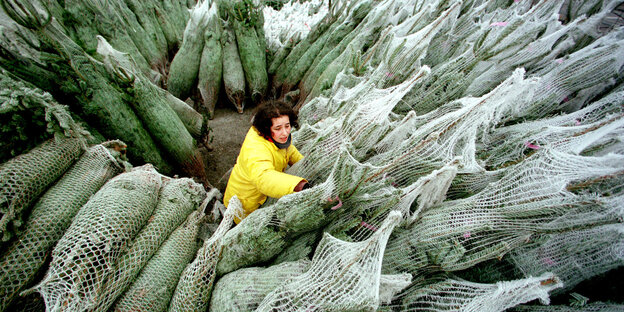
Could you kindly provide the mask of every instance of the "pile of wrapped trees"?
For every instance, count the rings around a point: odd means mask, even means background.
[[[218,202],[219,192],[216,188],[206,192],[203,185],[189,178],[174,178],[161,174],[150,164],[132,168],[126,157],[127,145],[118,139],[93,145],[96,139],[74,119],[68,107],[55,102],[51,94],[10,76],[8,72],[1,71],[0,78],[3,88],[0,94],[2,119],[3,143],[6,160],[0,167],[0,311],[57,309],[106,311],[114,307],[119,310],[136,309],[139,304],[166,307],[188,262],[194,259],[197,251],[218,248],[219,241],[207,243],[211,230],[205,226],[217,219],[210,213]],[[135,68],[124,55],[113,49],[104,40],[98,49],[102,54],[105,66],[118,74],[130,74]],[[141,84],[145,98],[167,98],[165,92],[148,82],[135,79],[134,83]],[[223,228],[218,233],[226,231],[232,223],[232,216],[226,216]],[[146,286],[143,275],[157,282]],[[149,290],[153,297],[147,299],[143,294]],[[207,241],[200,250],[203,238]],[[30,132],[38,135],[29,138]],[[138,295],[144,301],[136,301]],[[182,298],[186,292],[179,291]]]
[[[260,2],[248,0],[232,1],[155,1],[115,0],[105,4],[95,0],[81,1],[40,1],[4,0],[2,4],[2,28],[0,65],[16,77],[52,94],[57,101],[69,105],[71,112],[88,125],[89,131],[98,138],[120,139],[130,145],[129,156],[133,161],[152,163],[162,172],[170,174],[177,173],[199,177],[203,175],[203,165],[193,150],[199,142],[207,146],[211,139],[206,119],[211,119],[222,88],[227,99],[242,114],[246,102],[257,103],[268,95],[268,79],[263,14]],[[101,50],[103,45],[119,52],[112,69],[105,62]],[[121,64],[117,63],[120,57],[126,60]]]
[[[15,79],[49,93],[55,100],[68,106],[72,116],[88,130],[98,142],[118,138],[129,144],[128,157],[135,163],[151,163],[160,171],[167,174],[179,173],[204,179],[204,165],[197,151],[198,143],[204,143],[209,136],[206,118],[186,103],[162,89],[169,63],[169,53],[175,52],[182,40],[182,31],[188,19],[187,3],[148,1],[114,1],[104,6],[96,1],[68,1],[62,2],[2,0],[2,29],[0,65]],[[30,142],[31,147],[42,141]]]
[[[0,254],[0,311],[39,309],[45,308],[50,311],[66,310],[79,311],[135,310],[141,307],[153,311],[166,309],[187,264],[195,257],[204,236],[209,236],[202,227],[212,216],[205,213],[208,204],[216,202],[219,192],[214,188],[207,193],[202,185],[188,178],[170,178],[159,173],[149,164],[134,168],[125,160],[126,145],[120,141],[109,141],[86,148],[84,140],[76,138],[58,137],[4,163],[0,168],[0,197],[2,212],[2,250]],[[232,216],[225,218],[226,230],[232,223]],[[214,248],[215,242],[206,241],[204,248]],[[42,296],[27,294],[37,292]]]
[[[558,295],[558,303],[566,303],[572,290],[589,295],[590,289],[574,287],[623,265],[622,180],[624,157],[621,136],[624,129],[622,75],[624,46],[621,13],[624,8],[618,1],[332,1],[333,8],[297,45],[289,46],[286,40],[277,45],[269,72],[281,97],[300,108],[300,127],[292,139],[306,157],[288,172],[308,178],[316,187],[265,204],[224,236],[224,250],[216,272],[225,276],[216,283],[210,310],[245,311],[337,310],[430,311],[501,311],[535,299],[548,304],[548,293]],[[368,255],[355,244],[369,244],[382,229],[394,210],[403,215],[380,254]],[[614,312],[623,309],[619,304],[591,304],[575,299],[575,307],[523,306],[521,311],[588,311],[598,306]],[[364,268],[373,261],[381,262],[381,270],[371,276]],[[622,303],[620,296],[592,293],[599,299]],[[360,291],[359,281],[371,277],[370,287]],[[253,279],[251,286],[238,289],[236,282]],[[266,38],[287,38],[286,26],[282,35],[269,34]],[[275,282],[265,276],[284,276],[285,282]],[[358,267],[359,277],[351,277],[352,267]],[[331,248],[335,239],[348,242]],[[247,299],[236,299],[242,291]]]
[[[19,66],[1,82],[15,91],[1,93],[16,126],[24,124],[24,116],[34,115],[39,125],[57,133],[56,138],[27,151],[14,146],[13,157],[0,166],[0,200],[4,242],[1,249],[0,310],[23,308],[41,300],[47,311],[559,311],[623,311],[621,294],[595,292],[579,285],[597,278],[607,284],[619,279],[624,261],[624,57],[623,3],[616,1],[381,0],[349,1],[292,1],[276,11],[245,1],[200,1],[189,11],[184,30],[164,36],[160,46],[172,51],[180,44],[160,89],[157,76],[163,77],[160,49],[150,56],[123,40],[125,31],[88,33],[78,25],[100,21],[59,22],[49,16],[63,12],[60,3],[44,9],[12,1],[2,1],[14,21],[31,31],[5,33],[1,66]],[[209,112],[218,77],[231,101],[243,109],[244,98],[261,99],[269,88],[299,110],[300,126],[293,134],[293,142],[306,157],[287,171],[309,180],[314,187],[270,201],[232,228],[232,219],[241,206],[234,196],[217,228],[206,213],[222,207],[215,189],[208,191],[190,179],[164,176],[150,164],[131,169],[124,159],[125,144],[119,140],[93,145],[86,131],[108,138],[110,133],[92,125],[87,115],[71,112],[43,92],[24,82],[13,82],[13,78],[39,77],[36,87],[57,86],[70,102],[101,118],[119,106],[103,94],[114,94],[139,119],[152,119],[173,129],[171,119],[184,120],[172,107],[197,91]],[[136,16],[138,25],[148,25],[139,12],[156,12],[182,4],[133,2],[104,7],[83,0],[83,9],[118,21]],[[168,121],[149,108],[166,106],[175,111]],[[166,137],[171,134],[146,125],[148,135]],[[166,156],[183,161],[179,145]],[[93,35],[93,54],[82,48]],[[53,69],[73,80],[56,81]],[[236,90],[226,80],[238,76]],[[209,218],[212,230],[200,233]],[[86,126],[73,122],[84,117]],[[29,133],[16,128],[19,137]],[[290,27],[294,21],[306,27]]]
[[[253,103],[257,103],[267,95],[268,81],[264,27],[264,19],[259,1],[246,0],[228,1],[200,1],[190,12],[190,18],[185,30],[182,44],[171,63],[167,89],[174,95],[183,100],[199,91],[199,101],[210,118],[212,118],[222,85],[229,101],[234,104],[239,113],[243,112],[247,97]]]

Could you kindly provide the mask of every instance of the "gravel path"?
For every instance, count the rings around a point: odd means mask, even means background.
[[[212,150],[208,151],[205,147],[200,149],[204,156],[207,178],[210,183],[224,193],[229,175],[229,171],[234,165],[244,138],[251,125],[251,118],[255,107],[250,107],[245,109],[243,114],[239,114],[232,104],[224,107],[219,103],[215,109],[215,115],[214,119],[209,121],[209,125],[212,129],[213,140],[211,144]]]

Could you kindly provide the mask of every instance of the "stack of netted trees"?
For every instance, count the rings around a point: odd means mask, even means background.
[[[149,164],[118,175],[100,186],[78,185],[77,189],[89,196],[62,196],[62,208],[42,209],[59,201],[58,194],[74,179],[65,178],[73,169],[59,169],[48,192],[32,174],[10,180],[37,194],[15,196],[13,191],[4,192],[7,238],[24,236],[3,250],[3,297],[13,299],[19,294],[40,293],[48,310],[251,311],[472,311],[622,311],[622,297],[605,291],[601,298],[578,286],[624,264],[624,85],[624,37],[621,2],[556,0],[528,1],[471,0],[367,1],[317,1],[285,3],[281,13],[259,15],[253,2],[243,0],[223,5],[201,1],[191,11],[180,49],[198,62],[196,77],[180,76],[179,82],[191,94],[197,79],[199,93],[211,95],[210,78],[201,78],[201,70],[215,72],[210,52],[218,47],[213,38],[249,38],[236,49],[268,49],[265,67],[273,88],[300,110],[300,125],[292,140],[306,158],[287,170],[310,181],[313,187],[266,203],[232,229],[232,217],[241,207],[235,196],[214,234],[199,246],[196,239],[203,212],[221,204],[191,180],[162,177]],[[133,53],[102,33],[96,60],[67,43],[59,25],[41,18],[41,10],[12,15],[35,31],[19,40],[35,40],[64,57],[55,68],[81,74],[66,85],[93,90],[106,78],[121,89],[159,103],[161,96],[141,63],[126,56]],[[29,224],[54,212],[69,216],[37,224],[54,224],[55,241],[42,241],[43,234],[29,230]],[[262,90],[264,75],[246,73],[244,65],[257,66],[258,57],[245,60],[241,51],[239,74],[259,85],[241,87],[246,90]],[[24,77],[39,69],[42,84],[54,82],[39,63],[23,63],[18,73]],[[4,164],[0,171],[12,172],[33,161],[15,159]],[[293,15],[311,29],[289,35]],[[88,155],[81,144],[61,150],[81,159]],[[4,53],[3,64],[19,61],[17,56]],[[122,142],[108,147],[112,162]],[[46,171],[57,167],[53,157],[46,157]],[[555,306],[542,306],[552,295],[557,295]],[[103,15],[111,8],[89,6]],[[263,22],[266,41],[257,40]],[[71,135],[80,128],[60,125]],[[222,45],[223,58],[233,46]],[[146,109],[141,118],[156,118]],[[79,140],[58,138],[55,144]],[[26,225],[21,235],[19,215]],[[44,261],[47,250],[51,250],[49,264]],[[9,256],[20,249],[25,255]],[[221,23],[226,18],[231,31]]]
[[[207,119],[211,119],[222,87],[228,100],[242,113],[246,102],[257,103],[268,95],[268,80],[264,23],[261,2],[252,0],[220,1],[203,0],[199,1],[157,1],[115,0],[104,3],[95,0],[79,1],[45,1],[3,0],[1,16],[3,31],[0,41],[0,65],[17,77],[48,92],[61,103],[68,104],[71,111],[87,123],[89,129],[97,138],[120,139],[131,146],[129,157],[134,161],[152,163],[162,172],[170,174],[177,173],[202,177],[204,167],[194,149],[198,142],[207,145],[210,135]],[[103,64],[102,46],[119,51],[126,61],[112,70]],[[188,99],[195,104],[189,106]]]
[[[7,311],[38,307],[53,311],[107,311],[114,306],[115,310],[135,310],[141,308],[152,311],[166,309],[185,268],[197,253],[202,237],[211,234],[199,232],[208,217],[204,211],[211,211],[207,204],[216,202],[219,192],[214,188],[207,194],[203,186],[188,178],[170,178],[159,173],[150,165],[133,168],[125,160],[125,144],[120,141],[111,141],[96,145],[84,150],[84,141],[74,138],[57,138],[4,163],[0,168],[3,183],[0,187],[3,224],[16,225],[15,216],[26,213],[22,226],[3,226],[2,230],[5,240],[0,257],[0,311]],[[228,215],[223,229],[219,233],[224,232],[232,223],[232,217]],[[25,296],[36,291],[42,295],[43,301],[37,295]],[[215,242],[206,240],[206,245],[213,246]]]
[[[188,105],[160,88],[165,83],[170,54],[176,51],[182,40],[182,31],[188,19],[187,3],[164,1],[113,1],[105,5],[97,1],[29,1],[7,0],[2,2],[2,32],[0,64],[13,77],[50,93],[55,100],[67,105],[74,118],[80,120],[99,142],[112,139],[120,139],[129,144],[128,156],[135,163],[149,162],[165,174],[181,173],[204,179],[204,166],[197,152],[197,143],[207,140],[208,128],[204,117]],[[117,49],[127,62],[113,66],[104,63],[106,47]]]
[[[273,85],[289,101],[295,89],[300,96],[291,103],[300,106],[301,127],[292,137],[306,159],[289,169],[291,173],[308,178],[316,187],[267,203],[224,236],[225,247],[216,271],[225,276],[217,282],[210,310],[292,310],[501,311],[536,298],[547,304],[549,291],[562,296],[582,282],[624,265],[623,202],[624,145],[621,139],[624,128],[622,75],[624,48],[620,3],[613,1],[334,1],[332,11],[300,42],[288,50],[274,74]],[[384,246],[383,257],[372,256],[354,247],[329,247],[327,233],[350,244],[366,244],[384,228],[383,223],[396,210],[403,216]],[[256,299],[233,300],[238,280],[261,279],[268,274],[288,276],[284,283],[255,283],[246,295]],[[361,291],[350,273],[357,266],[360,279],[370,278],[370,288]],[[277,266],[307,258],[313,262],[306,268]],[[363,267],[376,261],[382,263],[380,271],[370,275]],[[249,266],[270,266],[264,270],[249,270]],[[617,305],[598,305],[613,310],[623,309]],[[621,298],[611,294],[607,299],[622,303]],[[377,296],[365,296],[372,289],[378,290]]]
[[[189,178],[172,178],[158,173],[150,163],[133,169],[126,157],[127,145],[119,139],[92,145],[96,139],[74,119],[75,115],[65,106],[58,103],[51,94],[13,77],[9,72],[1,71],[0,78],[2,85],[0,113],[2,117],[3,145],[6,149],[0,171],[0,311],[56,310],[65,309],[76,311],[92,310],[107,311],[113,307],[118,310],[135,310],[143,306],[146,310],[166,309],[187,264],[194,258],[203,238],[207,241],[201,255],[211,254],[205,250],[219,249],[219,240],[208,241],[209,229],[205,228],[208,221],[216,218],[205,213],[213,211],[220,192],[213,188],[207,194],[203,185]],[[167,94],[138,74],[137,65],[126,55],[114,49],[100,36],[98,50],[103,59],[102,68],[119,77],[132,78],[135,90],[148,106],[166,105]],[[177,116],[172,110],[168,115],[154,116],[154,110],[138,107],[136,111],[161,123],[167,122],[162,116]],[[226,231],[232,225],[232,217],[228,214],[219,233]],[[160,135],[168,133],[153,130]]]
[[[268,81],[264,27],[264,19],[259,1],[245,0],[228,1],[222,0],[214,1],[202,0],[190,12],[190,18],[185,30],[182,44],[172,61],[169,73],[168,90],[177,97],[184,99],[199,91],[198,99],[210,118],[212,119],[222,84],[227,97],[239,112],[243,112],[247,96],[254,104],[263,99],[267,93]]]

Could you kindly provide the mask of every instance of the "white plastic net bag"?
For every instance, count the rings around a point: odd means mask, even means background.
[[[185,220],[192,211],[197,210],[206,194],[203,186],[188,178],[163,178],[164,182],[154,211],[149,220],[124,251],[115,261],[112,273],[106,278],[104,283],[98,285],[97,306],[96,311],[108,311],[116,299],[127,290],[148,262],[176,228]]]
[[[486,311],[490,312],[503,311],[511,307],[537,299],[546,304],[550,303],[548,295],[554,289],[561,287],[560,281],[552,274],[547,273],[537,277],[530,277],[525,279],[510,281],[502,281],[495,284],[481,284],[461,280],[449,279],[422,287],[410,289],[402,297],[404,303],[400,306],[390,306],[401,311],[428,311],[432,312],[445,311]]]
[[[90,148],[80,158],[57,182],[44,193],[34,205],[31,213],[18,240],[14,241],[7,249],[0,261],[0,297],[2,301],[0,305],[0,310],[4,310],[23,288],[34,279],[36,275],[43,267],[49,252],[71,224],[72,219],[83,205],[101,188],[104,183],[124,169],[122,156],[116,148],[121,148],[125,146],[122,142],[107,142]]]
[[[169,303],[181,274],[184,269],[193,258],[199,246],[198,233],[201,219],[204,215],[203,211],[199,210],[191,213],[183,223],[174,230],[142,269],[140,273],[129,288],[118,300],[113,309],[115,311],[165,311]]]
[[[144,165],[126,173],[117,176],[109,181],[81,208],[68,229],[52,251],[52,262],[43,280],[32,289],[44,296],[47,311],[74,310],[83,310],[95,307],[97,293],[95,292],[111,273],[116,260],[124,251],[127,246],[145,224],[156,206],[162,178],[150,165]]]
[[[4,163],[0,167],[0,233],[2,241],[8,241],[22,225],[22,214],[30,208],[31,204],[67,170],[83,153],[85,145],[84,141],[79,139],[59,137],[45,142],[26,153],[20,155]]]
[[[326,233],[318,246],[310,267],[305,273],[286,282],[266,296],[256,311],[302,311],[309,310],[336,311],[375,310],[381,304],[380,292],[381,282],[381,262],[388,237],[401,218],[401,214],[397,212],[392,212],[375,234],[366,240],[353,243],[341,241]],[[409,284],[410,278],[394,279],[397,283],[393,285],[384,284],[386,292],[391,287],[396,293]],[[393,295],[385,295],[386,299]]]
[[[210,304],[210,300],[216,278],[216,269],[221,253],[223,246],[222,240],[224,235],[233,225],[234,216],[241,217],[243,213],[242,205],[235,195],[230,200],[226,212],[217,229],[209,239],[205,241],[199,249],[195,258],[184,270],[177,284],[176,288],[169,306],[169,310],[174,311],[199,311],[206,310]]]

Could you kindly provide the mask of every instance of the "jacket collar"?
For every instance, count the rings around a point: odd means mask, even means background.
[[[289,136],[286,142],[284,143],[275,142],[272,138],[269,138],[269,142],[270,140],[276,147],[280,149],[284,149],[288,148],[291,144],[291,136],[289,133]]]
[[[258,136],[258,137],[263,139],[273,144],[270,145],[272,146],[276,149],[285,149],[287,148],[291,145],[292,141],[292,136],[290,133],[286,143],[279,143],[274,141],[271,137],[267,137],[260,133],[260,131],[256,129],[256,128],[252,126],[252,128]]]

